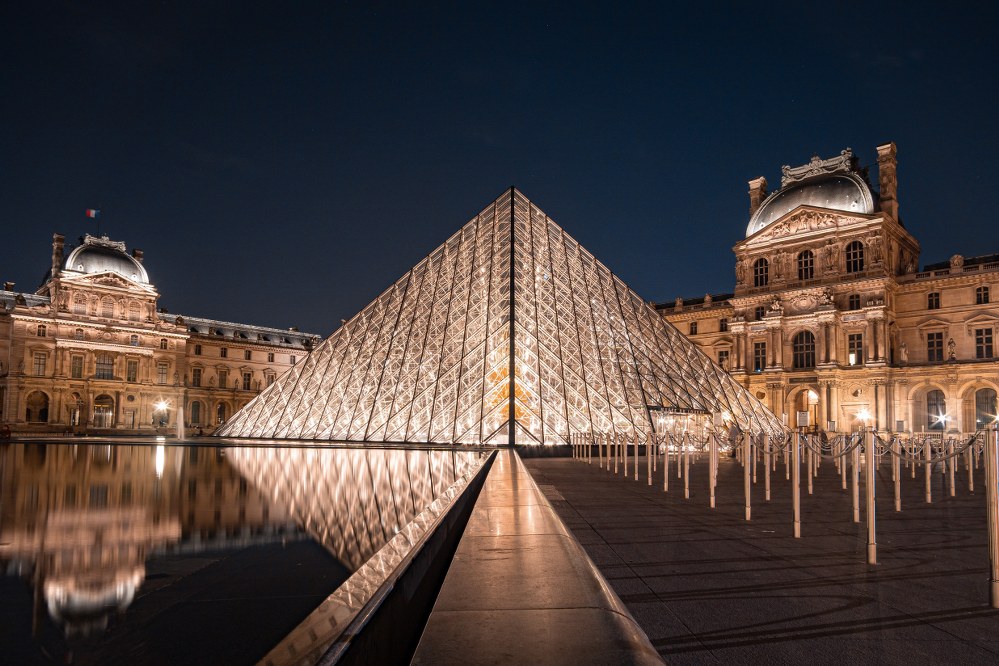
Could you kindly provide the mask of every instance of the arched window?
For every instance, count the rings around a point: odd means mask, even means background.
[[[769,265],[767,259],[763,258],[758,258],[753,265],[753,273],[754,287],[758,287],[767,286],[769,281]]]
[[[132,335],[130,336],[130,340],[129,344],[132,346],[138,346],[139,344],[139,339],[138,335]]]
[[[851,273],[856,273],[864,270],[864,247],[862,241],[853,241],[847,245],[845,254],[846,262],[846,272]]]
[[[46,326],[42,324],[37,325],[37,329],[36,333],[37,337],[46,337]]]
[[[815,342],[814,335],[809,331],[801,331],[795,335],[792,341],[793,359],[793,367],[796,369],[815,368]]]
[[[86,338],[85,337],[83,329],[77,328],[74,332],[74,339],[79,340],[83,340]]]
[[[132,321],[139,321],[141,318],[141,312],[139,303],[133,301],[129,305],[129,319]]]
[[[997,415],[997,394],[995,390],[987,388],[978,390],[975,395],[975,427],[978,429],[988,426],[996,422],[999,418]]]
[[[927,429],[941,431],[945,429],[945,424],[947,420],[945,396],[943,392],[935,389],[928,392],[926,396],[926,405]]]
[[[101,302],[101,316],[105,318],[114,318],[114,300],[109,297],[105,297]]]
[[[202,406],[199,401],[194,401],[191,403],[190,416],[190,424],[193,426],[201,426],[201,418]]]
[[[226,405],[221,402],[217,404],[216,415],[216,423],[220,425],[225,423],[226,419]]]
[[[115,406],[114,399],[109,395],[103,394],[94,399],[93,418],[93,425],[97,428],[110,428],[114,426],[114,418]]]
[[[87,299],[85,295],[81,293],[77,293],[74,297],[74,314],[87,315]]]
[[[798,280],[809,280],[814,278],[814,254],[809,250],[805,250],[799,254],[797,258],[798,276]]]
[[[160,349],[162,350],[166,350],[167,348],[167,340],[165,339],[160,339]]]
[[[28,423],[44,423],[48,421],[49,398],[46,394],[40,391],[34,391],[26,396],[26,409],[25,418]]]

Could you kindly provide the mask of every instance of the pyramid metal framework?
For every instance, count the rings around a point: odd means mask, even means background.
[[[746,431],[776,433],[783,429],[773,414],[520,192],[510,188],[240,411],[216,433],[221,436],[310,440],[488,445],[566,443],[570,432],[617,434],[643,437],[652,430],[658,410],[726,412]]]

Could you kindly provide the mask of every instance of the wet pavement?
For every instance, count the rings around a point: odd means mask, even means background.
[[[764,502],[763,465],[758,465],[751,522],[744,521],[743,470],[738,463],[724,458],[720,464],[717,509],[708,508],[707,457],[691,469],[691,497],[686,501],[672,465],[669,494],[664,494],[661,465],[651,487],[647,484],[645,459],[640,459],[641,480],[637,482],[570,458],[524,460],[533,478],[665,660],[672,664],[837,664],[842,663],[999,664],[999,612],[988,605],[988,555],[983,481],[980,468],[975,479],[976,495],[968,492],[966,471],[959,469],[956,497],[949,497],[943,474],[933,474],[933,504],[925,504],[922,469],[913,480],[907,471],[902,476],[903,511],[895,514],[890,467],[883,465],[879,473],[877,516],[879,565],[867,566],[863,483],[861,475],[861,523],[853,523],[852,497],[829,462],[822,463],[813,495],[809,496],[802,467],[802,539],[792,537],[791,487],[781,463],[772,478],[772,501]]]

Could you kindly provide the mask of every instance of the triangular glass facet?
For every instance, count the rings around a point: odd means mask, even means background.
[[[366,442],[493,444],[565,444],[570,432],[643,435],[653,429],[653,411],[675,409],[730,414],[744,431],[776,433],[783,428],[774,415],[523,195],[512,187],[316,348],[303,362],[292,368],[235,415],[218,432],[220,436]]]

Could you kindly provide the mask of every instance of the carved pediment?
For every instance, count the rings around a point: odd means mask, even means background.
[[[107,272],[80,276],[64,277],[63,282],[84,288],[89,287],[109,287],[131,291],[137,291],[147,295],[154,294],[155,290],[150,285],[146,285],[135,282],[117,273]]]
[[[747,246],[766,244],[772,241],[808,233],[822,232],[864,221],[870,218],[855,216],[804,206],[799,207],[765,227],[746,240]]]

